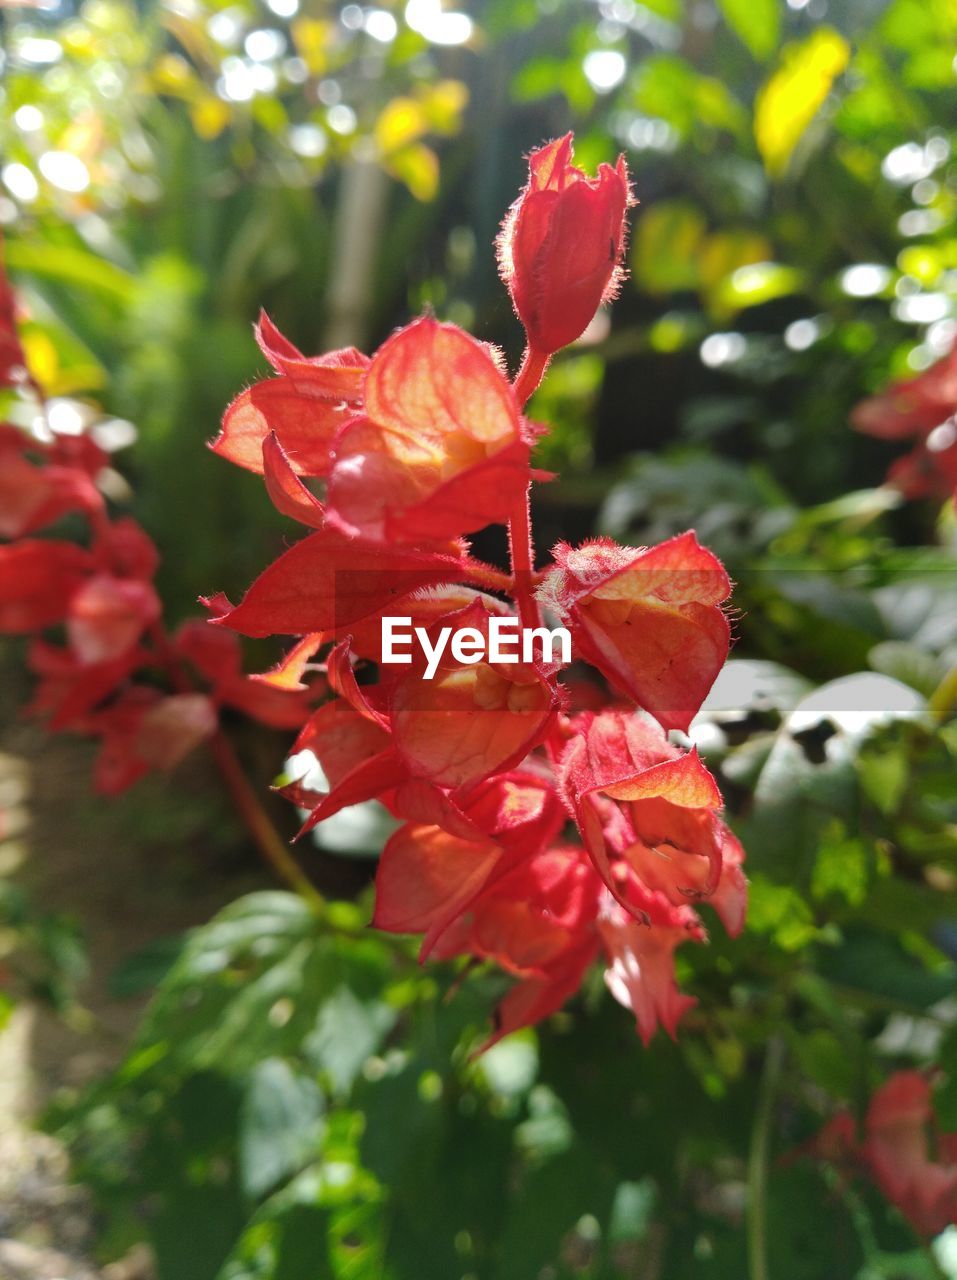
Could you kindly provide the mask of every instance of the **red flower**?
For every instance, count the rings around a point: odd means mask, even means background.
[[[598,539],[575,550],[562,542],[553,550],[556,565],[540,592],[544,602],[551,605],[571,629],[581,656],[598,668],[616,689],[649,711],[667,729],[687,730],[728,655],[730,627],[720,606],[728,597],[732,586],[721,563],[688,532],[655,547],[637,549],[618,546],[609,539]]]
[[[596,716],[586,712],[572,725],[575,730],[560,762],[563,788],[590,856],[613,896],[632,914],[642,919],[650,913],[639,893],[657,894],[673,905],[710,896],[728,932],[735,935],[742,927],[746,903],[746,883],[740,865],[743,856],[739,845],[719,817],[722,801],[716,782],[694,751],[685,752],[669,743],[658,726],[635,715],[608,710]],[[639,897],[624,889],[617,858],[636,876]]]
[[[412,776],[426,778],[438,786],[452,788],[468,785],[518,764],[546,736],[557,710],[557,692],[540,668],[522,663],[493,663],[485,660],[468,665],[444,655],[432,680],[424,681],[421,661],[414,661],[394,683],[389,702],[390,725],[397,751]],[[443,624],[459,631],[470,628],[487,640],[489,615],[479,603],[460,613],[440,620],[431,631],[432,644]]]
[[[859,403],[852,412],[851,423],[858,431],[887,440],[914,438],[916,442],[912,451],[894,463],[886,479],[908,497],[957,495],[957,348],[956,344],[951,352],[924,372],[911,379],[895,383],[882,392]]]
[[[345,532],[375,541],[444,541],[506,519],[529,484],[529,443],[512,389],[486,347],[452,325],[441,325],[426,316],[392,336],[374,356],[364,383],[365,415],[346,426],[336,440],[334,464],[329,476],[328,507],[330,518]]]
[[[238,638],[229,632],[211,628],[206,621],[194,620],[183,624],[174,637],[173,648],[178,656],[187,660],[211,687],[211,696],[216,704],[241,711],[263,724],[280,729],[300,729],[304,719],[309,713],[309,705],[326,686],[321,677],[307,684],[272,682],[243,674],[241,654]],[[317,646],[313,640],[311,654]]]
[[[639,923],[615,903],[609,904],[599,921],[599,929],[611,963],[605,974],[606,985],[615,999],[634,1014],[639,1035],[646,1047],[660,1024],[671,1037],[675,1038],[678,1024],[684,1013],[696,1004],[695,999],[680,992],[676,984],[673,958],[676,947],[688,940],[703,941],[704,934],[696,914],[689,906],[670,908],[657,899],[650,902],[644,897],[645,910],[651,906],[650,925]]]
[[[871,1098],[865,1118],[863,1143],[858,1141],[852,1116],[844,1111],[833,1117],[807,1148],[818,1157],[839,1164],[850,1164],[868,1172],[886,1196],[907,1218],[919,1236],[933,1237],[957,1222],[957,1134],[938,1131],[930,1086],[926,1078],[917,1071],[902,1071],[892,1075]],[[931,1139],[937,1158],[931,1156]]]
[[[277,329],[263,312],[255,331],[261,349],[280,376],[258,382],[238,396],[225,411],[220,435],[209,445],[215,453],[248,470],[264,474],[263,442],[274,433],[298,475],[325,476],[331,462],[331,451],[337,432],[361,407],[362,383],[370,359],[352,347],[307,359]]]
[[[865,1122],[866,1139],[862,1151],[865,1162],[884,1193],[906,1216],[920,1235],[933,1236],[957,1221],[957,1134],[937,1135],[937,1161],[930,1157],[929,1134],[935,1123],[930,1087],[926,1079],[917,1072],[900,1072],[890,1078],[871,1100]]]
[[[414,820],[399,828],[385,845],[377,876],[374,926],[392,932],[423,932],[421,955],[424,959],[449,927],[483,891],[532,857],[557,834],[563,819],[562,811],[546,781],[534,774],[515,771],[490,780],[472,792],[460,805],[436,792],[404,783],[389,797],[392,810]]]
[[[109,707],[90,716],[84,726],[101,740],[101,748],[94,767],[94,787],[99,794],[114,795],[125,790],[152,769],[171,770],[185,758],[198,744],[215,732],[217,725],[216,709],[207,697],[199,693],[184,693],[165,696],[142,685],[128,691]]]
[[[50,541],[27,540],[0,547],[0,632],[27,634],[59,623],[66,617],[72,600],[95,568],[95,562],[90,552],[68,543]]]
[[[497,243],[500,274],[510,294],[516,313],[526,330],[529,347],[542,355],[550,355],[582,335],[600,305],[614,296],[623,274],[621,263],[625,241],[625,213],[632,201],[625,158],[620,156],[614,168],[602,163],[594,180],[572,165],[573,134],[550,142],[529,156],[529,182],[506,216]]]
[[[26,361],[16,325],[16,301],[3,265],[3,239],[0,233],[0,387],[13,387],[25,381],[27,377]]]
[[[222,456],[265,475],[270,496],[281,511],[309,525],[373,544],[394,543],[439,544],[445,551],[456,537],[504,519],[528,486],[530,433],[523,423],[511,386],[488,349],[458,328],[423,317],[393,335],[367,364],[341,362],[366,360],[353,352],[336,352],[315,362],[281,360],[282,375],[245,391],[227,410],[220,435],[211,447]],[[321,504],[296,477],[325,477],[328,500]],[[274,342],[286,342],[273,330]]]
[[[228,409],[213,450],[262,476],[276,509],[313,531],[264,571],[235,608],[221,595],[207,601],[215,623],[248,635],[291,634],[302,639],[260,685],[305,694],[303,676],[331,642],[324,668],[333,697],[310,716],[293,747],[291,776],[280,791],[308,813],[303,832],[346,807],[375,799],[400,821],[379,862],[373,923],[383,930],[422,934],[421,957],[463,955],[497,964],[518,979],[497,1010],[494,1040],[561,1007],[604,948],[610,989],[632,1012],[645,1042],[661,1024],[671,1035],[691,1000],[676,987],[673,954],[680,942],[706,936],[689,900],[710,897],[730,933],[742,928],[746,898],[742,849],[720,818],[721,794],[697,755],[670,745],[658,723],[617,709],[565,717],[563,706],[605,708],[611,697],[603,683],[558,685],[559,663],[504,661],[489,656],[492,621],[506,615],[528,629],[541,624],[540,600],[554,609],[573,633],[579,654],[631,703],[638,702],[666,728],[688,728],[727,654],[730,628],[721,607],[731,588],[722,566],[690,533],[652,549],[621,548],[604,539],[575,550],[562,544],[543,579],[536,575],[528,507],[529,451],[537,433],[520,412],[555,350],[578,337],[620,279],[629,186],[623,158],[591,180],[571,166],[571,135],[533,154],[528,186],[509,214],[498,241],[501,269],[529,338],[526,359],[512,385],[499,354],[455,327],[424,317],[393,334],[370,359],[350,350],[307,359],[263,316],[256,337],[278,375],[245,391]],[[463,536],[495,523],[508,525],[511,565],[508,574],[470,559]],[[381,619],[406,616],[416,638],[401,657],[386,651]],[[193,640],[186,656],[212,679],[214,698],[228,695]],[[576,818],[583,844],[556,846],[568,811]]]
[[[71,512],[92,513],[102,511],[103,500],[88,472],[70,463],[58,460],[58,449],[42,445],[11,426],[0,426],[0,536],[12,539],[36,532]]]
[[[109,663],[121,657],[137,644],[146,628],[160,617],[161,604],[151,583],[135,579],[125,579],[102,574],[90,578],[72,598],[67,623],[67,632],[71,649],[82,664]]]

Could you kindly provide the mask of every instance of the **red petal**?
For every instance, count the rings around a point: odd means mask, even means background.
[[[90,554],[81,548],[64,542],[40,541],[26,541],[0,548],[0,632],[23,634],[39,630],[62,621],[66,615],[72,598],[93,570],[94,562]]]
[[[253,385],[234,399],[225,411],[220,434],[209,444],[212,451],[239,466],[263,475],[263,441],[271,432],[275,433],[289,456],[291,465],[298,474],[318,476],[326,474],[330,465],[330,449],[337,433],[354,411],[317,393],[312,383],[279,376]]]
[[[414,590],[464,576],[466,562],[458,556],[370,546],[351,540],[325,527],[294,545],[260,575],[247,592],[240,604],[214,621],[254,638],[277,634],[303,635],[307,633],[340,631],[356,621],[397,607]]]
[[[263,310],[254,329],[257,342],[264,355],[278,372],[309,383],[312,393],[333,400],[358,401],[361,397],[362,387],[365,371],[369,364],[369,358],[352,346],[314,357],[305,357],[276,327]]]
[[[280,512],[310,527],[321,528],[325,521],[325,514],[322,504],[307,488],[296,474],[275,432],[271,432],[262,443],[262,459],[267,491],[273,503]]]
[[[394,833],[385,846],[376,878],[376,904],[372,923],[375,928],[398,933],[439,932],[477,893],[502,855],[500,847],[492,841],[477,842],[460,839],[435,826],[407,824]]]
[[[160,616],[161,604],[151,584],[133,579],[120,579],[104,575],[99,575],[90,579],[71,600],[67,629],[71,647],[83,663],[94,664],[110,662],[120,657],[138,642],[146,627]]]

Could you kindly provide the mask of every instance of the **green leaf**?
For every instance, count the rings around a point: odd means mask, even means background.
[[[132,303],[136,292],[136,278],[114,264],[81,248],[44,242],[32,243],[23,240],[13,239],[6,242],[4,251],[7,264],[12,270],[26,272],[65,285],[102,294],[123,304]]]
[[[652,205],[637,222],[632,252],[632,269],[636,282],[649,293],[661,294],[697,288],[699,280],[698,256],[708,226],[703,215],[694,205],[681,201],[665,202]]]
[[[755,57],[760,60],[766,60],[778,45],[781,6],[779,0],[719,0],[719,6],[726,21]]]
[[[261,891],[232,903],[207,925],[189,934],[181,955],[161,985],[139,1036],[140,1045],[163,1046],[165,1072],[194,1072],[210,1066],[235,1074],[287,1045],[297,1047],[312,1023],[328,983],[328,944],[323,943],[321,923],[302,899],[291,893]]]
[[[333,1091],[341,1095],[347,1093],[367,1058],[376,1051],[395,1022],[396,1012],[380,1000],[360,1000],[350,987],[341,985],[323,1002],[315,1028],[304,1042],[304,1051],[312,1062],[328,1075]]]
[[[258,1198],[315,1157],[322,1135],[323,1097],[315,1081],[296,1070],[282,1058],[267,1058],[255,1066],[251,1073],[240,1115],[239,1154],[240,1179],[244,1192],[252,1198]]]

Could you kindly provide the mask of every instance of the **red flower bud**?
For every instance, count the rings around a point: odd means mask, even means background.
[[[593,180],[571,164],[573,134],[550,142],[529,157],[529,183],[508,212],[497,241],[500,274],[509,291],[516,313],[526,329],[529,347],[546,356],[573,342],[582,334],[602,302],[612,299],[623,276],[621,262],[625,241],[625,211],[633,203],[624,156],[620,156],[615,167],[603,164]]]

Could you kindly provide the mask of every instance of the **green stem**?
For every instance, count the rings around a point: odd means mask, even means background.
[[[758,1091],[757,1106],[752,1132],[748,1163],[748,1203],[747,1234],[749,1269],[749,1280],[770,1280],[767,1255],[767,1189],[769,1166],[771,1129],[774,1102],[784,1057],[784,1042],[779,1036],[772,1036],[768,1042],[763,1071]]]

